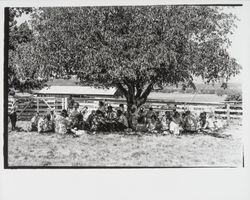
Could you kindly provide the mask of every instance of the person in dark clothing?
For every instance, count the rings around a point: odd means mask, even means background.
[[[145,124],[146,122],[146,114],[143,107],[141,107],[138,113],[138,124]]]
[[[16,128],[17,116],[16,112],[13,112],[9,114],[10,119],[12,128],[12,130],[15,130]]]
[[[116,113],[113,111],[113,107],[112,106],[108,106],[108,109],[105,116],[105,124],[108,131],[114,131],[115,127],[115,123],[116,125],[115,121],[116,117]]]
[[[86,120],[85,125],[83,129],[86,130],[90,130],[93,124],[93,120],[95,116],[96,112],[95,110],[92,110],[90,114]]]
[[[17,109],[17,101],[15,96],[15,92],[14,91],[10,91],[9,94],[9,100],[11,103],[10,112],[8,114],[10,119],[11,125],[11,129],[14,130],[16,129],[17,115],[16,113]]]
[[[73,108],[75,102],[73,98],[72,99],[72,95],[70,95],[68,99],[68,110],[74,109]]]
[[[127,119],[121,110],[117,110],[117,114],[115,128],[116,131],[123,131],[128,128],[128,123]]]

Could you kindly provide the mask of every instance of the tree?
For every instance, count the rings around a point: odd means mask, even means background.
[[[240,91],[232,91],[231,94],[228,94],[225,100],[226,101],[235,101],[242,102],[242,92]]]
[[[108,87],[115,86],[123,93],[127,101],[128,113],[130,117],[132,105],[139,107],[145,103],[148,96],[155,86],[178,85],[195,87],[192,77],[199,76],[206,82],[213,82],[223,78],[227,81],[233,76],[239,72],[240,68],[235,59],[231,58],[227,50],[231,43],[228,36],[234,32],[236,18],[233,14],[223,12],[221,7],[201,6],[129,6],[125,7],[105,7],[51,8],[41,8],[39,12],[33,14],[32,27],[36,36],[34,44],[35,52],[40,52],[35,56],[39,61],[36,67],[40,69],[46,69],[45,77],[65,77],[76,74],[82,84],[89,84]]]
[[[34,60],[38,60],[33,58],[34,55],[32,42],[34,39],[33,31],[30,29],[29,25],[26,21],[18,26],[17,23],[17,18],[21,17],[23,13],[24,14],[29,14],[33,12],[34,8],[16,8],[12,7],[14,8],[9,8],[9,42],[8,55],[9,59],[8,70],[8,89],[12,88],[17,89],[21,91],[30,90],[30,89],[39,88],[43,85],[44,81],[38,78],[38,74],[33,66],[35,65]]]

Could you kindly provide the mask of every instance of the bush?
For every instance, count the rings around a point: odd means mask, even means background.
[[[228,94],[225,100],[226,101],[242,101],[242,93],[240,92],[232,94]]]

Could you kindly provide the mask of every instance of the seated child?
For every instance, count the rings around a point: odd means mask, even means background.
[[[156,117],[156,125],[155,129],[157,132],[161,132],[163,127],[163,125],[160,119],[158,118],[160,117]]]
[[[89,110],[87,106],[86,106],[79,112],[82,114],[83,118],[83,120],[86,120],[88,118],[89,114]]]
[[[146,121],[150,120],[148,121],[150,121],[152,116],[156,114],[155,113],[152,107],[151,106],[146,114]]]
[[[171,134],[178,135],[180,134],[180,125],[181,121],[180,118],[180,114],[177,112],[176,111],[171,119],[169,126],[169,130]]]
[[[215,130],[219,130],[223,128],[223,122],[219,117],[215,116],[214,127],[215,125]]]
[[[138,113],[138,124],[145,124],[146,122],[146,114],[143,107],[141,107]]]
[[[148,119],[147,122],[148,120],[147,127],[148,131],[152,133],[156,133],[157,132],[156,127],[157,123],[157,119],[156,115],[152,115],[151,118]]]
[[[116,122],[115,124],[116,114],[114,110],[113,112],[113,108],[112,106],[108,106],[107,111],[105,117],[105,121],[106,127],[108,131],[114,131],[115,127],[115,126]]]
[[[38,133],[43,133],[52,132],[53,130],[53,126],[51,118],[51,115],[49,114],[44,115],[46,116],[41,117],[38,121]]]
[[[34,115],[36,116],[33,116],[31,120],[31,124],[29,130],[30,131],[38,131],[38,124],[39,116],[39,112],[38,112]]]
[[[203,113],[200,113],[198,124],[197,127],[198,125],[198,130],[203,131],[207,128],[208,123],[207,122],[207,116],[206,112],[201,112]]]
[[[124,104],[120,104],[117,110],[123,111],[122,112],[124,115],[125,113]]]
[[[90,130],[92,126],[94,117],[95,117],[96,111],[94,110],[92,110],[90,114],[86,120],[86,121],[85,125],[83,129],[86,130]]]
[[[167,111],[166,110],[165,115],[164,114],[161,121],[162,123],[162,127],[163,133],[167,134],[169,130],[169,124],[170,124],[173,113],[171,111]]]
[[[62,110],[60,115],[56,116],[55,121],[55,132],[60,134],[64,134],[68,133],[69,129],[70,131],[69,125],[70,125],[67,112],[66,110]]]
[[[184,120],[183,121],[183,127],[184,131],[188,132],[193,133],[197,131],[197,123],[195,118],[191,113],[190,111],[186,111]]]
[[[121,110],[117,110],[117,112],[116,125],[115,130],[119,131],[123,131],[128,128],[128,123],[127,119]]]
[[[107,131],[105,123],[105,119],[103,115],[103,112],[99,110],[97,110],[95,115],[94,116],[92,121],[92,125],[90,129],[92,131],[94,131],[94,135],[96,131]]]
[[[84,117],[78,115],[83,115],[78,111],[79,105],[78,101],[77,103],[76,101],[73,105],[73,109],[71,111],[69,115],[69,118],[71,122],[71,127],[72,129],[77,128],[79,129],[80,127],[80,123],[79,119],[81,119]]]

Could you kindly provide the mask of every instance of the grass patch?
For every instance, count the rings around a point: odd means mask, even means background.
[[[130,135],[110,133],[106,134],[101,133],[96,135],[84,134],[77,138],[70,136],[64,136],[53,133],[49,134],[39,134],[35,132],[17,131],[9,132],[9,140],[8,144],[9,148],[8,156],[9,166],[138,166],[151,167],[149,166],[165,167],[192,166],[196,167],[203,166],[213,166],[224,167],[222,166],[238,167],[242,166],[242,145],[241,137],[242,135],[241,126],[237,125],[232,125],[221,133],[222,137],[217,137],[213,135],[198,134],[196,135],[182,135],[178,136],[170,135]],[[18,122],[18,126],[25,130],[28,122]]]

